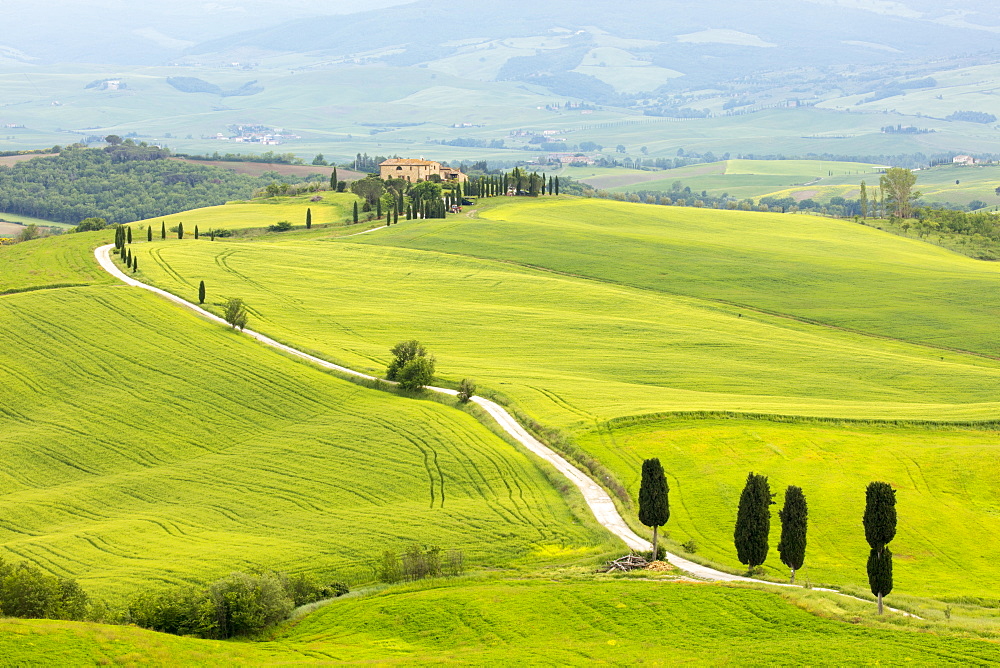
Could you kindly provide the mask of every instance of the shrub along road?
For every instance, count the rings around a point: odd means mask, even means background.
[[[475,396],[471,400],[482,408],[512,437],[530,451],[553,465],[579,489],[598,522],[625,543],[629,549],[648,552],[652,547],[650,542],[634,533],[620,515],[614,503],[605,490],[560,455],[537,440],[500,405],[483,397]],[[148,285],[130,277],[119,269],[112,260],[110,254],[113,243],[95,249],[95,257],[103,269],[126,284],[153,292],[210,320],[228,327],[227,321],[202,308],[164,290]],[[695,577],[711,581],[732,581],[755,582],[780,586],[792,586],[787,584],[762,581],[721,571],[695,563],[674,554],[667,553],[666,558],[671,564]],[[321,367],[347,375],[372,381],[381,379],[327,361],[278,342],[253,330],[245,329],[244,333],[266,345],[311,362]],[[426,387],[431,391],[453,396],[458,395],[455,390],[436,387]]]

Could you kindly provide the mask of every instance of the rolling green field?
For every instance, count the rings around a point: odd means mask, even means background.
[[[185,223],[185,235],[193,237],[195,224],[199,226],[201,233],[207,234],[209,230],[233,230],[268,227],[282,221],[287,221],[300,228],[305,226],[306,209],[311,209],[313,225],[345,223],[351,219],[354,202],[359,201],[353,193],[318,193],[323,199],[318,202],[310,201],[312,194],[289,197],[274,197],[203,208],[129,224],[136,231],[152,226],[155,240],[160,238],[161,224],[165,222],[169,237],[177,237],[169,231],[181,222]]]
[[[273,352],[224,327],[206,322],[151,294],[125,286],[96,284],[36,291],[0,296],[0,335],[7,344],[0,354],[0,453],[5,464],[0,475],[0,553],[8,560],[26,559],[57,575],[76,577],[91,592],[117,597],[141,587],[208,581],[234,570],[262,567],[367,581],[369,560],[386,548],[402,549],[412,541],[463,550],[473,563],[502,566],[598,555],[611,544],[588,515],[575,515],[530,458],[495,436],[471,416],[442,405],[369,390]],[[44,240],[0,250],[0,256],[32,247],[34,257],[66,257],[52,251],[68,240],[88,255],[100,233]]]
[[[1000,362],[880,340],[755,313],[693,299],[454,255],[367,244],[373,238],[393,239],[391,232],[365,235],[341,242],[280,240],[270,244],[169,241],[134,245],[144,276],[184,297],[193,298],[200,280],[205,280],[215,309],[228,296],[246,299],[254,314],[253,326],[276,338],[366,371],[384,372],[390,346],[400,340],[417,337],[437,355],[439,374],[455,382],[467,376],[508,395],[542,422],[564,426],[659,410],[734,410],[839,416],[989,418],[1000,406],[993,388],[1000,377]],[[405,234],[427,229],[416,223],[396,228]]]
[[[835,176],[860,180],[859,174],[869,174],[869,180],[878,181],[877,173],[881,166],[873,164],[814,160],[754,160],[734,159],[719,162],[695,165],[656,172],[645,172],[634,170],[607,170],[582,180],[594,187],[609,189],[613,192],[633,192],[641,190],[668,193],[672,192],[675,183],[680,182],[682,188],[689,187],[695,195],[705,191],[714,196],[719,196],[725,193],[738,198],[755,198],[786,186],[800,186]],[[800,191],[805,193],[808,187],[803,186]]]
[[[811,577],[816,581],[864,585],[864,543],[851,513],[833,517],[845,497],[859,504],[869,480],[889,478],[905,498],[897,569],[908,592],[928,595],[981,592],[997,573],[980,538],[952,539],[965,526],[995,525],[997,437],[993,430],[954,432],[939,427],[904,430],[818,425],[773,427],[769,422],[739,423],[732,433],[712,422],[684,423],[684,438],[665,442],[659,429],[636,428],[626,436],[597,427],[614,418],[668,411],[720,410],[840,418],[923,420],[996,420],[1000,361],[992,325],[999,271],[995,266],[860,225],[821,218],[630,205],[599,200],[564,199],[489,203],[471,218],[413,222],[342,241],[287,238],[266,245],[236,242],[210,244],[172,241],[133,245],[146,279],[192,299],[199,279],[211,286],[211,303],[238,294],[255,308],[254,328],[341,363],[380,373],[394,341],[417,337],[437,355],[439,373],[447,380],[474,377],[484,389],[501,392],[538,422],[576,432],[582,445],[636,490],[636,472],[643,456],[660,456],[676,482],[677,511],[677,538],[694,538],[706,557],[734,566],[730,540],[736,500],[748,469],[773,475],[775,487],[799,483],[818,500]],[[958,568],[959,554],[976,551],[975,560]]]
[[[789,576],[775,548],[781,535],[777,512],[788,484],[803,487],[809,504],[810,533],[805,567],[797,579],[867,588],[866,562],[868,549],[860,523],[865,501],[864,487],[873,479],[889,481],[898,491],[899,529],[892,546],[897,587],[908,594],[945,597],[985,595],[997,573],[993,556],[1000,547],[997,490],[1000,484],[1000,433],[996,429],[970,430],[833,423],[787,423],[742,419],[673,419],[608,426],[581,436],[578,443],[619,475],[636,497],[641,463],[644,458],[659,457],[667,470],[673,511],[666,530],[676,544],[694,539],[700,556],[739,569],[732,543],[735,510],[748,470],[768,475],[772,493],[776,493],[768,568],[775,577]]]
[[[778,594],[748,589],[663,582],[609,580],[586,582],[538,580],[461,581],[453,584],[428,583],[397,588],[373,596],[335,601],[264,642],[238,643],[179,638],[137,629],[54,621],[0,620],[0,653],[18,665],[36,665],[41,657],[66,664],[137,664],[227,665],[360,662],[437,664],[441,663],[563,665],[584,663],[728,665],[732,663],[793,664],[804,661],[825,665],[852,664],[983,665],[1000,660],[1000,647],[988,641],[857,625],[818,617],[784,601]]]
[[[1000,185],[1000,166],[994,165],[960,166],[944,165],[916,171],[917,181],[915,189],[921,193],[921,201],[929,203],[946,203],[966,205],[975,200],[985,202],[991,209],[1000,206],[1000,196],[995,192]],[[865,180],[869,188],[878,187],[879,179],[877,173],[864,176],[835,174],[831,177],[822,178],[816,183],[807,187],[787,188],[764,194],[775,197],[793,197],[799,200],[809,198],[824,202],[835,196],[855,199],[859,197],[861,180]]]

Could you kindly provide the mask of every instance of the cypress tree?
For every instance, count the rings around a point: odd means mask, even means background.
[[[161,239],[165,239],[166,238],[166,234],[165,221],[161,221]]]
[[[553,177],[550,176],[548,182],[548,190],[550,195],[554,194],[553,193]]]
[[[358,209],[358,205],[356,201],[354,202],[353,211],[353,220],[354,224],[359,222]]]
[[[786,489],[783,508],[778,513],[782,527],[780,540],[777,548],[782,562],[791,569],[791,582],[795,583],[795,572],[803,566],[807,541],[807,521],[808,515],[807,504],[802,489],[796,486],[790,486]]]
[[[554,193],[557,197],[560,193],[560,185],[559,178],[557,175],[554,180]]]
[[[412,207],[408,206],[407,205],[405,212],[405,219],[408,220],[412,220],[411,215]]]
[[[312,223],[312,221],[311,208],[307,208],[305,225],[306,223],[306,229],[311,229]]]
[[[147,241],[150,242],[152,241],[152,229],[151,225],[147,227]]]
[[[204,280],[201,280],[199,284],[198,295],[199,300],[199,304],[204,304],[205,299],[206,295],[206,289]]]
[[[181,221],[178,226],[177,238],[179,239],[183,239],[184,231],[183,224]]]
[[[382,217],[382,205],[381,198],[378,198],[376,204],[376,209],[377,219],[381,219]]]
[[[126,229],[127,239],[127,244],[131,244],[133,240],[132,237],[132,231],[131,227],[127,227]]]
[[[331,191],[337,191],[337,171],[336,167],[334,167],[330,177],[329,185]]]
[[[398,220],[399,212],[394,210],[393,215],[393,224],[398,224]]]
[[[195,240],[199,240],[199,227],[196,223],[194,230],[194,236]]]
[[[138,262],[137,261],[137,257],[133,256],[132,261],[132,271],[134,274],[137,270],[137,266]]]
[[[639,498],[639,519],[644,525],[653,527],[652,555],[654,560],[658,559],[658,528],[666,524],[670,516],[669,505],[669,488],[662,467],[658,458],[643,460]]]
[[[891,593],[893,587],[892,566],[892,555],[887,546],[893,539],[896,533],[897,515],[895,507],[895,491],[888,482],[871,482],[866,489],[866,505],[863,521],[866,539],[871,548],[867,566],[871,591],[877,597],[879,615],[883,614],[883,597]]]
[[[871,592],[878,597],[878,611],[880,615],[884,614],[883,597],[891,593],[893,586],[893,567],[892,554],[888,547],[884,547],[880,550],[871,548],[867,564],[867,570]]]
[[[748,566],[748,575],[756,567],[764,563],[769,549],[770,511],[769,507],[773,502],[766,476],[755,474],[751,472],[748,477],[740,499],[734,535],[734,540],[739,561]]]

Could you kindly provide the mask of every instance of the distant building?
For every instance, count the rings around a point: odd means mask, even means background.
[[[975,165],[977,161],[974,157],[967,155],[960,155],[953,158],[953,164],[960,165]]]
[[[380,163],[380,175],[382,179],[401,178],[414,182],[427,180],[433,175],[438,175],[442,180],[466,182],[469,178],[458,169],[444,167],[438,162],[419,159],[390,159]]]

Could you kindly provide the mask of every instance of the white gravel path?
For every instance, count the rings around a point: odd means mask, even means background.
[[[639,551],[648,551],[652,549],[651,543],[634,532],[625,522],[607,492],[599,485],[560,455],[533,437],[501,405],[477,395],[471,400],[480,406],[512,437],[533,453],[550,463],[579,489],[598,522],[623,541],[628,548]],[[142,283],[120,270],[112,261],[110,251],[114,246],[110,244],[95,249],[96,258],[102,268],[126,284],[151,291],[212,321],[227,326],[225,320],[167,291]],[[665,557],[671,564],[691,575],[708,581],[751,582],[776,586],[799,586],[786,583],[769,582],[727,573],[698,564],[668,552]],[[368,380],[380,380],[375,377],[313,356],[281,343],[253,330],[245,329],[244,333],[267,345],[311,362],[321,367]],[[428,390],[453,396],[457,395],[456,390],[427,386]],[[839,592],[831,589],[814,588],[819,591]],[[901,612],[887,607],[889,611]]]

